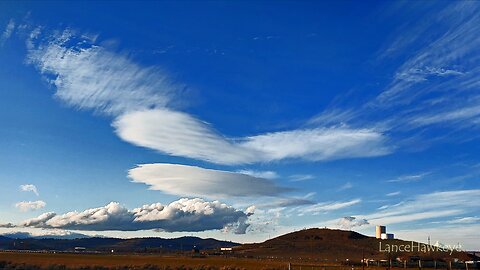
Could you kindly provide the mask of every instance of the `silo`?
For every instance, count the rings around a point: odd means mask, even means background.
[[[381,239],[381,235],[384,234],[386,234],[386,226],[382,226],[378,225],[376,227],[376,237],[377,239]]]

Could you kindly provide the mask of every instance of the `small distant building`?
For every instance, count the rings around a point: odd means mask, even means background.
[[[382,233],[380,238],[383,240],[390,239],[394,239],[394,234],[388,233]]]
[[[220,249],[220,253],[225,255],[226,254],[232,254],[233,252],[233,248],[231,247],[221,247]]]
[[[74,251],[77,252],[85,252],[86,250],[86,248],[84,247],[74,247]]]
[[[382,226],[378,225],[376,227],[376,238],[378,239],[382,239],[382,234],[386,234],[386,226]]]

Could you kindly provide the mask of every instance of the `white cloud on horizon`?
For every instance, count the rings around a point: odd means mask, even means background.
[[[46,204],[44,201],[39,200],[37,201],[24,201],[16,203],[15,206],[17,208],[21,211],[24,212],[42,209],[43,208],[47,205]]]
[[[156,163],[154,164],[143,164],[129,170],[128,176],[134,182],[149,185],[149,189],[154,190],[158,190],[170,194],[185,196],[200,196],[210,198],[235,197],[264,196],[278,196],[279,194],[292,190],[288,188],[279,186],[271,180],[234,172],[206,169],[194,166],[171,164]]]
[[[25,238],[48,238],[67,239],[71,239],[86,238],[91,236],[60,229],[40,229],[42,230],[29,232],[16,230],[0,234],[3,236],[17,239],[18,238],[22,239]]]
[[[341,218],[338,222],[338,226],[342,229],[345,229],[350,230],[355,227],[360,227],[366,225],[370,224],[369,223],[366,219],[356,219],[358,218],[351,216],[347,216],[349,217],[345,217]]]
[[[36,186],[32,184],[22,184],[24,185],[20,185],[20,190],[24,192],[32,192],[38,196],[39,196],[39,194],[38,190]]]
[[[221,229],[227,226],[241,228],[234,233],[243,234],[248,227],[247,219],[252,213],[245,213],[225,204],[215,201],[210,202],[197,198],[191,199],[183,198],[166,205],[156,203],[129,210],[118,203],[112,202],[102,207],[94,208],[79,212],[70,212],[60,215],[53,212],[44,213],[35,218],[30,219],[25,221],[16,227],[25,227],[53,229],[97,231],[114,230],[125,231],[148,230],[157,230],[169,232],[217,230]]]

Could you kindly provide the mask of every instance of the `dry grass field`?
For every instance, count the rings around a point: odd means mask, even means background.
[[[62,253],[58,254],[48,253],[24,253],[0,252],[0,261],[6,261],[18,264],[38,265],[44,267],[55,264],[60,265],[64,265],[69,268],[76,268],[92,266],[115,267],[120,267],[127,266],[132,267],[136,266],[153,265],[161,267],[165,266],[174,267],[186,266],[190,267],[213,266],[218,268],[227,267],[235,269],[251,269],[255,270],[266,269],[288,269],[288,262],[275,260],[266,260],[220,257],[197,258],[176,256],[136,255],[85,254],[68,254]]]

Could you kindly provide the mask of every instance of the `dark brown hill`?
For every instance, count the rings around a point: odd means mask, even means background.
[[[426,259],[434,258],[439,259],[446,259],[454,257],[462,259],[468,259],[465,253],[453,252],[452,256],[447,252],[431,252],[427,253],[419,252],[411,252],[407,253],[393,252],[389,253],[380,251],[380,241],[384,251],[387,244],[392,245],[412,245],[412,241],[405,241],[396,239],[388,240],[382,240],[367,236],[351,231],[328,229],[312,228],[286,234],[266,241],[262,243],[246,244],[234,248],[236,254],[240,255],[258,257],[293,258],[299,258],[319,260],[338,261],[350,260],[360,262],[364,255],[366,259],[375,259],[379,260],[397,257],[407,258],[411,256],[419,256]]]

